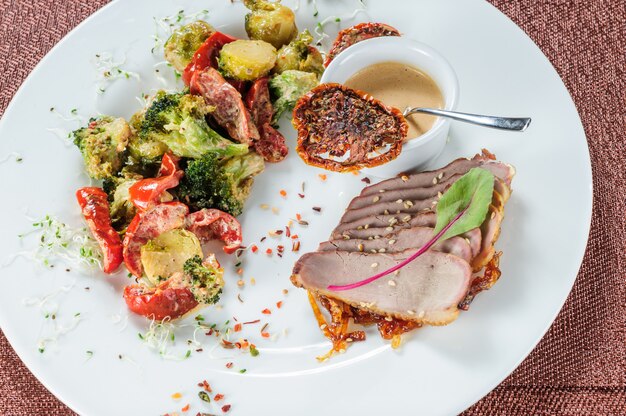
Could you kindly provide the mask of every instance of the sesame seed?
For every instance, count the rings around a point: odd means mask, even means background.
[[[402,181],[406,182],[409,179],[408,176],[404,175],[401,176]]]
[[[326,324],[322,324],[321,326],[320,324],[320,329],[324,330],[327,326]]]
[[[432,184],[437,184],[438,180],[437,177],[433,177]]]
[[[415,313],[415,311],[411,310],[407,310],[407,313],[411,315],[414,315]]]
[[[261,204],[260,207],[261,209],[266,210],[270,207],[269,206],[268,204]]]
[[[394,319],[392,317],[388,316],[387,316],[383,319],[386,319],[384,320],[390,322]]]
[[[359,244],[358,247],[359,251],[362,252],[364,251],[364,247],[363,244]]]
[[[370,249],[370,252],[376,254],[377,252],[377,250],[375,249]]]
[[[373,236],[369,236],[368,239],[369,240],[373,240]]]
[[[367,230],[368,229],[370,224],[365,224],[363,227],[363,229]]]
[[[363,230],[363,226],[359,226],[358,225],[357,230]]]
[[[470,244],[470,240],[466,237],[463,239],[469,244]]]
[[[345,234],[343,234],[343,239],[345,240],[349,240],[350,238],[350,236]]]
[[[382,237],[379,235],[375,235],[374,238],[376,240],[380,239]]]
[[[384,189],[382,189],[378,191],[380,192],[378,193],[383,193],[387,190]]]
[[[396,242],[396,240],[394,239],[390,239],[392,240],[389,240],[388,244],[391,245],[395,244]]]
[[[371,264],[371,267],[374,268],[378,267],[378,263],[375,262]]]
[[[387,231],[393,231],[393,227],[391,226],[389,226],[384,229]]]
[[[442,178],[444,174],[442,171],[437,177],[439,180],[442,179]]]
[[[396,203],[401,204],[403,203],[403,200],[402,199],[398,199],[396,202]]]
[[[439,193],[438,191],[437,196],[439,199],[442,197],[442,193],[440,192]]]
[[[396,270],[392,273],[397,276],[397,274],[398,276],[400,271],[399,270]]]
[[[379,201],[380,199],[380,197],[379,196],[375,196],[372,201],[375,203]]]
[[[384,248],[380,248],[378,251],[378,253],[385,253],[386,251],[386,249]]]
[[[425,311],[421,311],[418,316],[419,318],[423,318],[425,315]]]
[[[493,219],[495,217],[495,213],[493,210],[491,213],[490,219]]]
[[[388,280],[388,285],[394,287],[396,286],[396,282],[392,280]]]
[[[352,338],[348,337],[347,339],[346,337],[346,342],[351,342],[354,340]]]
[[[405,223],[410,221],[411,217],[411,216],[408,215],[406,216],[402,219],[403,223],[404,221]]]

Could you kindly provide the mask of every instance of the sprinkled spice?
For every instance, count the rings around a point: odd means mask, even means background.
[[[231,367],[232,369],[233,363],[231,362],[229,362],[225,364],[226,368],[230,369]]]
[[[262,312],[263,314],[267,314],[267,315],[271,314],[271,310],[270,310],[267,308],[263,309]]]
[[[255,320],[242,323],[245,325],[250,324],[255,324],[260,322],[260,319],[257,319]]]
[[[292,247],[292,252],[298,252],[300,248],[300,241],[297,240],[293,242]]]
[[[272,213],[276,214],[277,216],[279,213],[279,209],[276,207],[272,207]]]
[[[306,198],[305,197],[305,195],[301,193],[298,193],[298,196],[302,199]]]
[[[290,237],[292,238],[290,239],[295,240],[299,238],[297,234],[295,234]]]
[[[279,192],[282,197],[286,197],[287,196],[287,192],[284,190],[280,190],[280,192]]]
[[[269,256],[271,256],[273,252],[274,251],[270,248],[269,247],[266,251],[266,254]]]
[[[321,207],[315,206],[311,208],[313,209],[313,210],[317,212],[321,212]]]
[[[285,233],[286,237],[290,237],[291,235],[290,227],[288,226],[286,226],[285,229]]]
[[[283,289],[282,292],[284,295],[288,294],[288,289]]]
[[[320,180],[325,181],[327,180],[327,175],[325,174],[318,174],[318,178],[319,176]]]
[[[184,406],[181,410],[183,412],[187,412],[190,408],[190,404],[188,404]]]
[[[178,392],[171,395],[171,399],[178,400],[182,398],[182,394]]]
[[[259,355],[259,352],[254,345],[250,345],[250,353],[252,357],[255,357]]]
[[[371,182],[371,180],[367,177],[365,177],[361,179],[361,181],[367,184],[370,184]]]
[[[214,401],[221,401],[224,397],[224,395],[219,393],[214,396]]]
[[[296,220],[299,221],[300,221],[302,217],[301,216],[299,213],[296,213]]]
[[[254,253],[256,253],[258,251],[258,247],[256,245],[252,245],[251,247],[251,251]]]
[[[244,369],[242,369],[238,371],[242,374],[246,372],[248,370]]]
[[[260,242],[264,242],[266,239],[265,235],[264,238],[263,236],[260,240]]]
[[[229,411],[231,407],[231,405],[229,404],[227,405],[222,406],[221,410],[225,413]],[[242,371],[245,372],[245,370]]]
[[[243,279],[239,279],[237,282],[238,287],[242,287],[246,284],[245,283]]]
[[[270,207],[269,206],[268,204],[261,204],[260,207],[261,209],[266,210]]]
[[[266,332],[261,332],[261,336],[264,338],[269,338],[270,336],[270,334]]]
[[[279,310],[282,306],[283,301],[282,303],[282,301],[278,301],[276,304],[276,305]]]
[[[242,299],[240,294],[239,293],[237,297],[238,299],[241,303],[244,303],[243,299]]]
[[[211,401],[210,397],[208,393],[204,391],[200,391],[199,393],[198,391],[198,395],[201,400],[205,402],[210,403]]]
[[[242,329],[242,325],[241,323],[237,323],[233,328],[234,332],[240,332]]]

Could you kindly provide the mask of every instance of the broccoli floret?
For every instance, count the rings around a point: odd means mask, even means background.
[[[143,140],[163,142],[176,156],[191,158],[199,158],[209,152],[215,152],[223,156],[231,156],[245,154],[248,150],[246,144],[237,144],[221,136],[207,125],[205,116],[213,111],[213,107],[207,105],[202,97],[181,93],[171,94],[160,91],[147,109],[139,130],[139,138]]]
[[[131,134],[131,130],[127,122],[122,118],[116,118],[109,116],[102,116],[90,119],[88,126],[75,130],[73,133],[74,144],[79,148],[82,154],[88,175],[94,179],[100,180],[112,177],[119,172],[124,163],[125,155],[125,151]]]
[[[313,39],[313,37],[308,30],[305,30],[288,44],[283,46],[278,52],[275,66],[273,70],[274,73],[282,73],[288,70],[298,70],[306,72],[312,72],[320,75],[324,72],[323,63],[323,58],[317,49],[309,46]]]
[[[136,213],[136,209],[130,200],[129,189],[140,177],[136,177],[131,179],[120,177],[106,179],[103,183],[103,188],[109,197],[109,208],[112,225],[119,232],[123,232],[134,217]]]
[[[245,201],[249,195],[253,181],[253,177],[264,170],[264,162],[262,157],[255,153],[249,153],[245,155],[233,157],[221,162],[216,154],[209,153],[200,159],[189,161],[185,170],[185,174],[178,188],[178,198],[188,204],[193,211],[205,208],[216,208],[229,213],[234,216],[241,214]]]
[[[203,21],[194,21],[175,30],[166,42],[164,46],[164,57],[177,71],[182,72],[191,61],[195,52],[211,34],[215,32],[211,25]]]
[[[198,254],[185,261],[183,268],[184,282],[189,288],[197,302],[203,304],[213,304],[218,302],[222,291],[223,283],[223,270],[213,255],[209,256],[203,261]]]
[[[160,164],[161,158],[162,156],[168,149],[166,145],[160,141],[150,136],[148,137],[140,137],[139,132],[145,117],[146,110],[142,109],[131,117],[129,123],[131,128],[132,134],[129,140],[128,149],[130,155],[133,160],[134,166],[155,165]]]
[[[305,72],[297,70],[286,70],[280,74],[276,75],[270,79],[269,86],[274,107],[274,113],[272,121],[276,125],[283,112],[292,110],[299,98],[314,87],[319,83],[316,73]]]

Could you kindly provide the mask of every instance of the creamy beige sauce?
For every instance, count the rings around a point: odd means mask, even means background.
[[[444,100],[440,89],[430,76],[416,68],[408,65],[396,62],[385,62],[366,67],[355,74],[344,83],[348,87],[366,92],[387,105],[397,108],[402,112],[407,106],[416,107],[443,108]],[[414,114],[407,117],[409,128],[407,139],[418,137],[430,129],[438,117],[424,114]]]

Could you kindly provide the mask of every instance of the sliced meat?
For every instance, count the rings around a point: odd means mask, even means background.
[[[211,115],[215,122],[226,130],[231,138],[238,142],[251,145],[254,141],[259,139],[259,132],[254,124],[248,111],[244,105],[241,95],[232,85],[227,82],[217,70],[211,67],[208,67],[202,70],[194,72],[190,84],[191,92],[202,96],[207,104],[214,106],[215,110]]]
[[[344,251],[374,253],[396,253],[411,250],[415,251],[423,246],[431,240],[433,236],[433,228],[425,227],[413,227],[398,231],[383,238],[375,239],[347,239],[331,240],[320,244],[317,251]],[[439,242],[432,247],[431,250],[452,254],[463,259],[468,263],[472,261],[472,250],[468,241],[461,237],[453,237],[446,240]]]
[[[340,31],[329,52],[323,65],[327,67],[334,58],[345,49],[359,42],[373,38],[387,36],[400,36],[400,32],[391,26],[381,23],[362,23]]]
[[[378,166],[396,158],[402,149],[402,143],[407,134],[408,124],[399,110],[387,106],[364,92],[351,89],[339,84],[322,84],[312,90],[299,99],[293,113],[293,123],[298,133],[298,140],[296,150],[305,163],[333,171],[354,171],[362,168]]]
[[[400,217],[396,215],[374,215],[361,218],[352,222],[341,223],[335,228],[331,234],[331,239],[338,239],[345,238],[344,235],[351,236],[345,232],[366,230],[373,229],[378,229],[390,227],[395,227],[406,224],[406,227],[413,226],[422,226],[434,228],[436,221],[436,214],[431,210],[409,215],[405,215]],[[363,237],[359,236],[355,238],[366,238],[370,235]],[[371,235],[383,235],[379,233]],[[387,231],[394,231],[392,229]]]
[[[361,218],[368,217],[374,215],[390,215],[413,214],[421,211],[432,210],[439,199],[437,195],[423,200],[414,201],[411,205],[407,207],[402,203],[393,202],[375,203],[372,204],[359,209],[347,210],[341,218],[341,222],[352,222]]]
[[[372,195],[391,190],[424,188],[429,187],[448,180],[452,176],[465,174],[472,168],[477,167],[481,167],[488,170],[493,173],[495,177],[501,179],[508,188],[515,173],[514,168],[510,165],[495,161],[483,155],[477,155],[471,159],[460,158],[455,160],[446,166],[437,170],[402,176],[386,180],[364,188],[360,195]]]
[[[179,202],[168,202],[159,204],[147,209],[145,212],[137,214],[127,229],[125,235],[123,243],[123,256],[126,267],[135,277],[143,277],[143,266],[141,262],[140,250],[143,245],[167,231],[184,227],[185,219],[189,211],[188,207],[184,204]]]
[[[291,279],[294,285],[305,288],[317,294],[340,300],[360,309],[370,311],[374,313],[431,325],[444,325],[454,320],[458,314],[458,303],[467,295],[472,275],[471,268],[467,262],[453,255],[434,251],[428,251],[394,275],[380,279],[369,284],[354,289],[336,292],[327,290],[328,285],[342,285],[352,283],[394,266],[412,254],[413,249],[402,253],[388,254],[372,254],[336,251],[309,253],[301,257],[295,265]]]
[[[480,251],[474,258],[471,263],[474,271],[478,271],[480,270],[491,261],[495,253],[495,248],[494,246],[499,236],[501,228],[501,224],[503,219],[503,211],[491,204],[489,211],[488,217],[480,228],[483,236]]]
[[[263,157],[265,161],[274,163],[282,161],[288,155],[288,148],[283,135],[271,126],[273,111],[268,85],[268,77],[257,79],[248,92],[246,98],[246,105],[258,130],[260,138],[253,143],[254,148],[257,153]]]

